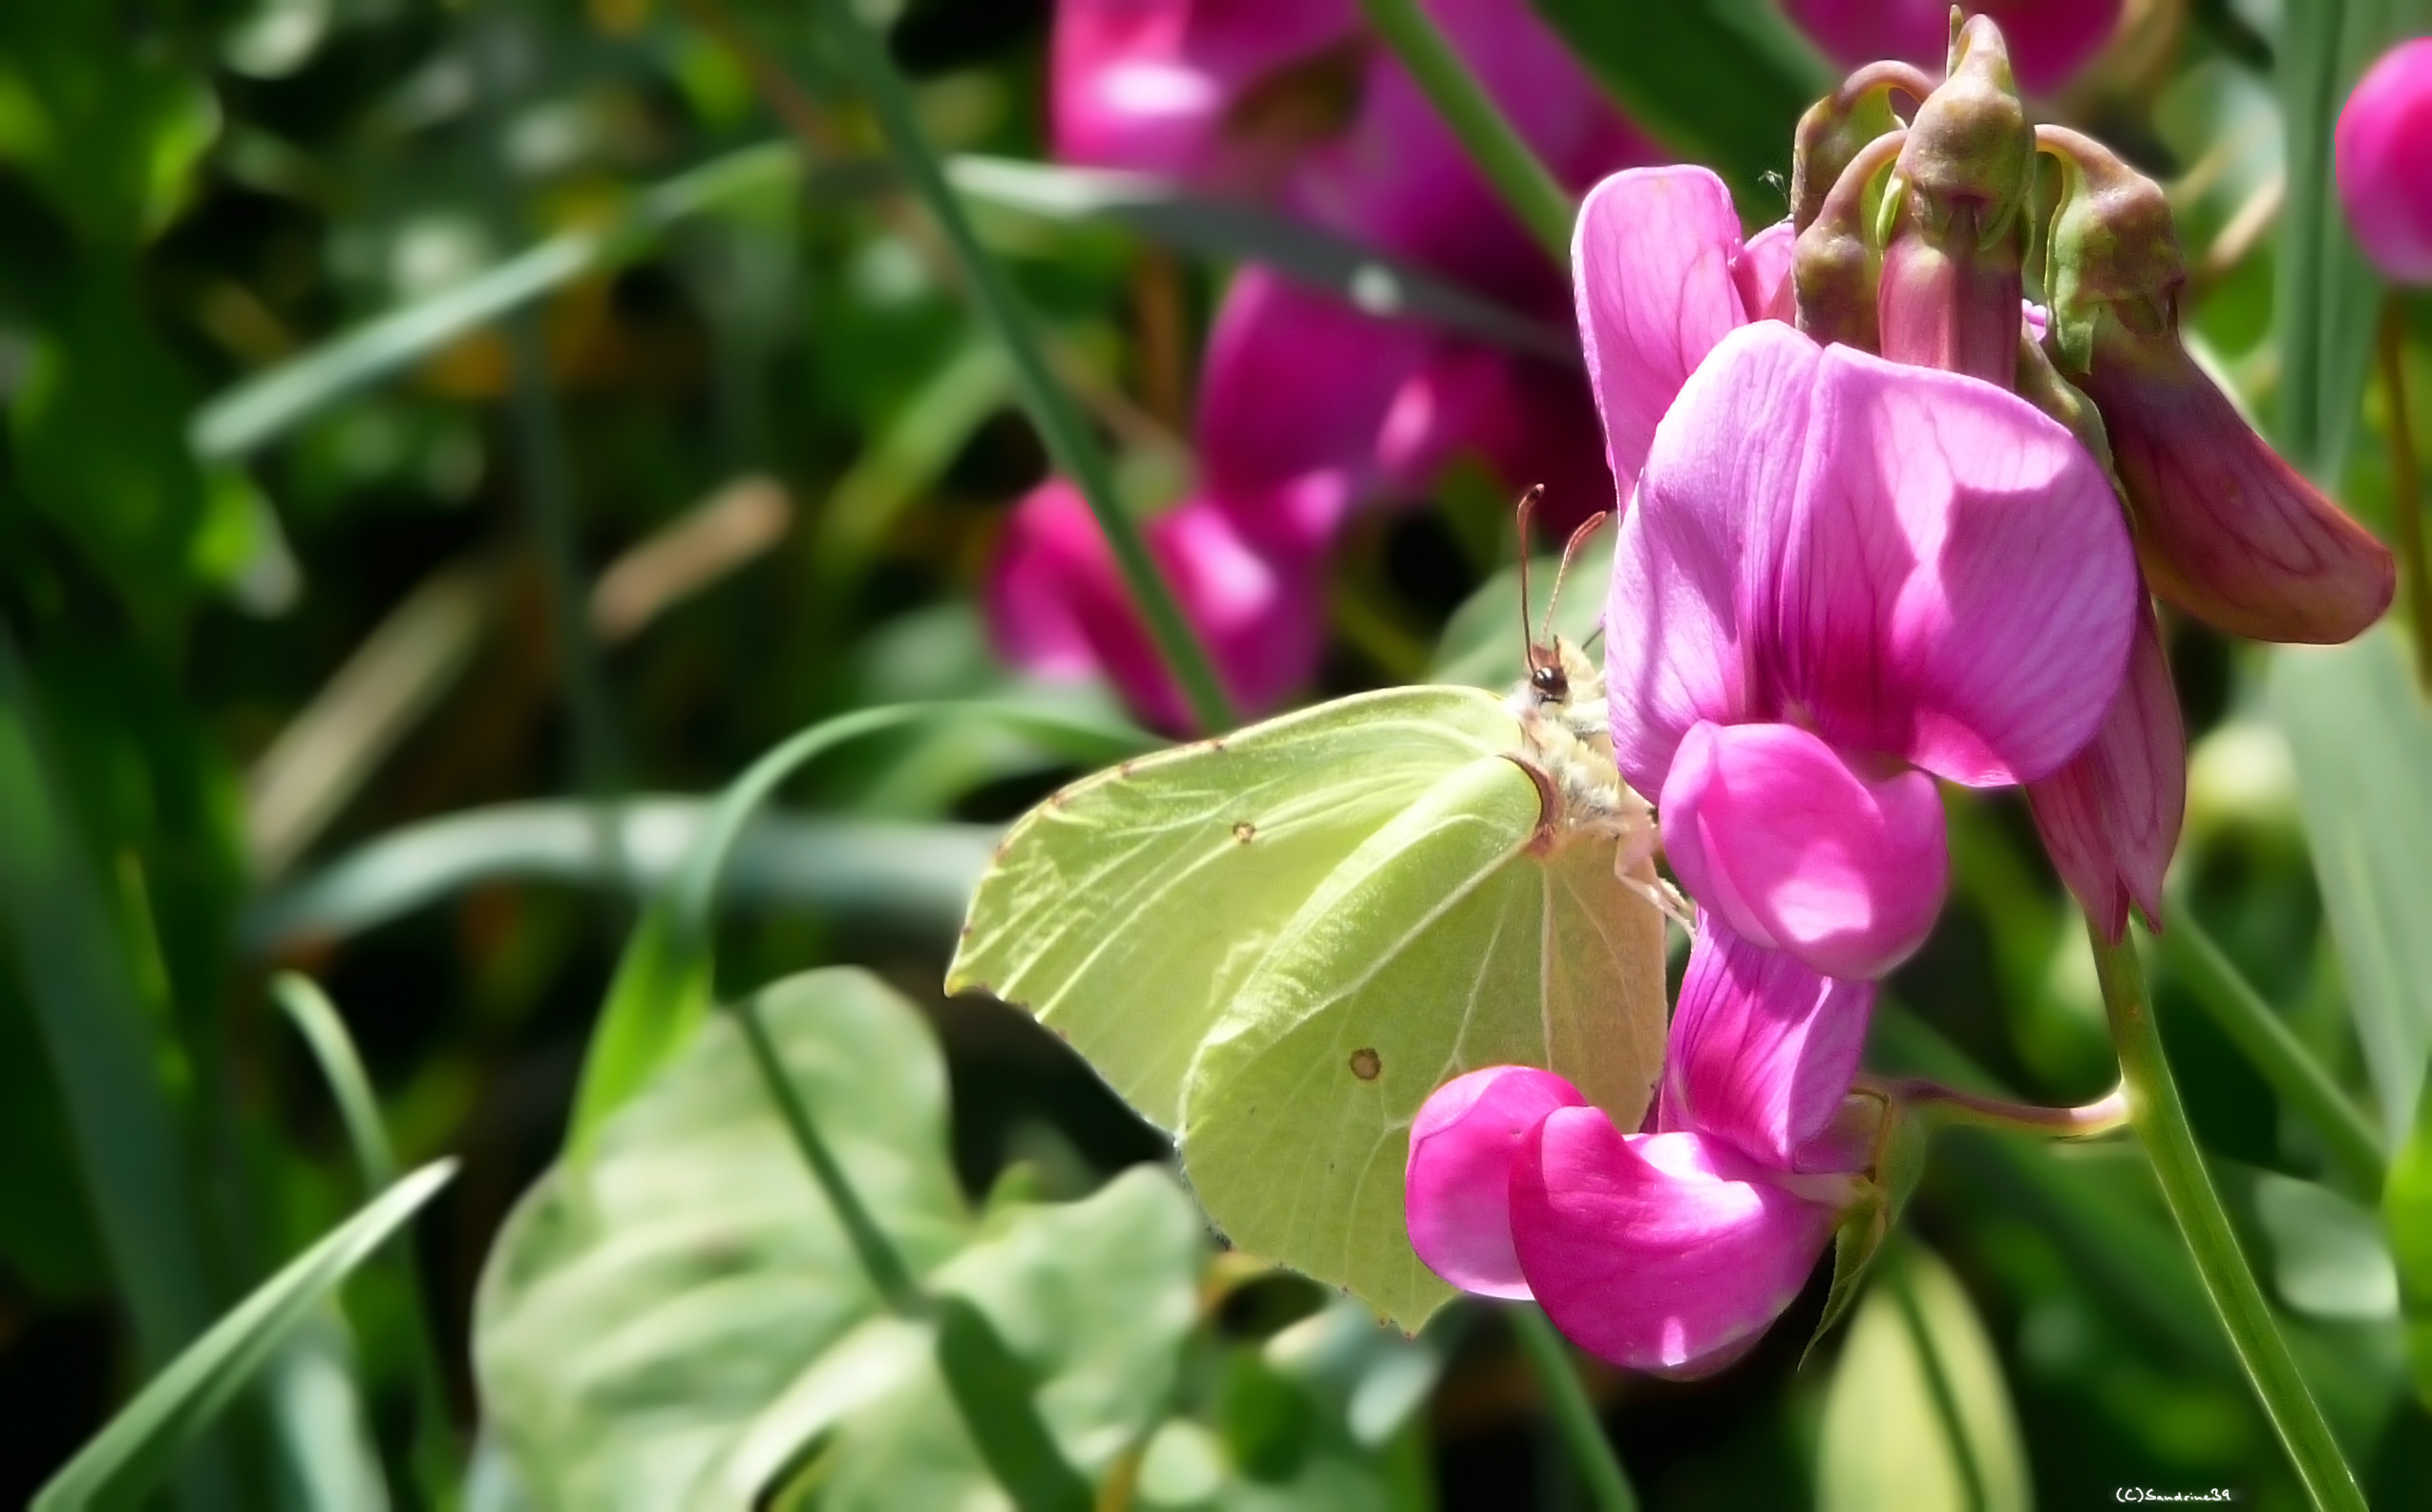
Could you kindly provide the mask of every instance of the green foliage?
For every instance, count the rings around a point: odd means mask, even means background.
[[[485,1399],[523,1480],[545,1503],[602,1507],[746,1506],[782,1483],[831,1507],[947,1505],[988,1486],[987,1463],[1013,1451],[974,1443],[937,1375],[938,1324],[886,1313],[789,1138],[731,1021],[719,1018],[601,1130],[588,1155],[562,1162],[518,1208],[485,1273],[475,1337]],[[934,1292],[979,1310],[1010,1354],[996,1365],[1034,1387],[1039,1417],[1065,1460],[1094,1477],[1145,1437],[1170,1392],[1205,1251],[1195,1217],[1168,1178],[1142,1169],[1079,1205],[1003,1208],[975,1221],[957,1193],[945,1151],[943,1070],[927,1030],[907,1004],[865,974],[831,969],[767,989],[759,1006],[785,1065],[878,1222]],[[949,1348],[981,1351],[967,1320],[942,1326]]]
[[[1660,1058],[1662,1025],[1662,915],[1619,876],[1623,792],[1601,817],[1563,787],[1564,772],[1503,704],[1477,690],[1421,687],[1343,701],[1117,767],[1059,793],[1019,824],[977,893],[948,990],[985,989],[1058,1031],[1141,1113],[1176,1137],[1194,1191],[1233,1244],[1351,1292],[1406,1328],[1415,1328],[1452,1293],[1416,1260],[1404,1230],[1402,1183],[1409,1123],[1429,1092],[1462,1071],[1497,1063],[1544,1064],[1563,1073],[1627,1127],[1645,1110]]]
[[[1956,1277],[1941,1261],[1920,1247],[1906,1243],[1896,1250],[1855,1315],[1838,1363],[1824,1412],[1818,1491],[1819,1512],[1891,1512],[1971,1506],[1984,1512],[2022,1512],[2033,1503],[2018,1422],[1992,1341]]]
[[[454,1162],[441,1162],[406,1176],[247,1296],[171,1362],[122,1412],[44,1487],[33,1502],[39,1512],[139,1505],[186,1447],[211,1423],[341,1283],[437,1192],[454,1173]]]
[[[2382,1212],[2394,1259],[2416,1392],[2426,1407],[2432,1407],[2432,1099],[2418,1108],[2417,1124],[2394,1161],[2382,1200]]]

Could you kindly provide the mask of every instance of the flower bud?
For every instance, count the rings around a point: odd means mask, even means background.
[[[1895,60],[1870,64],[1852,74],[1835,93],[1817,102],[1803,115],[1796,131],[1790,198],[1792,229],[1803,232],[1820,215],[1827,198],[1850,164],[1868,144],[1902,125],[1892,110],[1889,95],[1895,89],[1921,103],[1933,94],[1934,82],[1917,68]]]
[[[1952,77],[1920,106],[1895,165],[1892,186],[1893,230],[1885,248],[1877,299],[1882,353],[1892,360],[1942,368],[2007,387],[2013,377],[2017,348],[2026,219],[2021,212],[2034,180],[2035,140],[1998,27],[1979,15],[1968,21],[1955,41]]]
[[[2189,355],[2179,340],[2177,300],[2186,270],[2164,191],[2097,142],[2063,128],[2045,126],[2038,139],[2064,162],[2067,183],[2050,231],[2051,318],[2045,344],[2060,370],[2100,408],[2136,528],[2140,562],[2155,593],[2221,630],[2253,640],[2331,643],[2350,640],[2378,619],[2395,592],[2395,566],[2388,552],[2268,446]]]
[[[2359,82],[2340,114],[2335,136],[2337,182],[2351,227],[2370,259],[2388,279],[2404,284],[2432,284],[2432,36],[2401,43],[2378,61]]]
[[[1905,133],[1895,132],[1871,140],[1843,170],[1816,217],[1797,237],[1792,264],[1797,328],[1821,345],[1845,344],[1872,353],[1877,350],[1876,298],[1879,260],[1870,235],[1870,185],[1903,147]]]

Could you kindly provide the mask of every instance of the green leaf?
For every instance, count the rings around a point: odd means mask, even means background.
[[[768,1096],[733,1020],[721,1015],[601,1130],[585,1158],[560,1163],[517,1208],[490,1259],[477,1298],[474,1355],[492,1422],[534,1501],[546,1506],[748,1508],[788,1478],[815,1477],[822,1508],[951,1505],[988,1492],[990,1473],[937,1368],[935,1324],[886,1314]],[[873,1215],[931,1292],[975,1308],[1035,1389],[1036,1415],[1065,1462],[1093,1476],[1146,1435],[1164,1407],[1193,1319],[1206,1246],[1191,1206],[1162,1172],[1140,1168],[1078,1205],[1007,1208],[978,1229],[962,1205],[946,1147],[944,1069],[921,1016],[865,973],[831,968],[767,989],[759,1008],[788,1073]]]
[[[709,921],[730,856],[759,810],[784,782],[809,761],[855,739],[910,724],[981,722],[1005,725],[1090,760],[1138,747],[1146,738],[1119,725],[1013,704],[942,703],[862,708],[813,725],[762,757],[720,796],[666,888],[650,906],[626,947],[586,1055],[569,1132],[569,1143],[579,1147],[593,1130],[682,1046],[706,1012],[714,984]]]
[[[2422,0],[2310,0],[2287,9],[2280,44],[2279,89],[2287,134],[2287,193],[2281,212],[2275,303],[2282,364],[2279,438],[2285,450],[2318,480],[2336,487],[2352,438],[2371,363],[2374,329],[2384,286],[2348,229],[2334,180],[2333,134],[2338,113],[2361,73],[2385,48],[2432,25],[2432,5]]]
[[[1766,186],[1766,174],[1789,175],[1795,123],[1806,109],[1833,86],[1832,73],[1778,13],[1757,0],[1669,0],[1662,4],[1621,4],[1607,0],[1533,0],[1534,7],[1619,100],[1633,120],[1681,155],[1712,166],[1729,182],[1745,219],[1757,225],[1775,220],[1782,192]]]
[[[1428,672],[1428,682],[1478,687],[1498,692],[1512,687],[1529,673],[1514,628],[1520,622],[1522,568],[1517,564],[1499,570],[1472,592],[1447,620]],[[1552,603],[1554,631],[1575,645],[1584,644],[1600,623],[1604,610],[1603,585],[1609,581],[1616,531],[1608,525],[1582,548],[1565,574],[1557,556],[1542,556],[1531,558],[1528,568],[1532,613],[1542,617]],[[1554,592],[1558,579],[1563,591]]]
[[[2382,1214],[2398,1279],[2408,1354],[2419,1398],[2432,1408],[2432,1099],[2419,1107],[2417,1124],[2394,1159],[2382,1198]]]
[[[2290,745],[2308,837],[2358,1035],[2381,1110],[2387,1144],[2394,1148],[2411,1129],[2432,1039],[2432,934],[2422,927],[2421,901],[2432,887],[2432,793],[2423,777],[2432,767],[2432,718],[2412,682],[2405,650],[2386,625],[2341,648],[2274,650],[2269,682],[2269,705]]]
[[[1957,1279],[1936,1257],[1911,1242],[1894,1252],[1857,1312],[1826,1401],[1818,1470],[1818,1504],[1823,1512],[1908,1512],[1967,1507],[1985,1512],[2022,1512],[2033,1503],[2019,1427],[1994,1348]]]
[[[1549,736],[1483,691],[1435,687],[1367,694],[1278,719],[1228,737],[1140,759],[1069,788],[1019,822],[977,894],[948,990],[983,989],[1029,1011],[1068,1040],[1142,1114],[1176,1136],[1195,1194],[1235,1246],[1347,1290],[1410,1331],[1452,1294],[1412,1254],[1404,1229],[1402,1182],[1409,1122],[1431,1090],[1463,1071],[1504,1062],[1553,1066],[1627,1127],[1638,1124],[1658,1069],[1664,1020],[1662,915],[1616,875],[1626,792],[1615,786],[1592,800],[1570,786],[1594,767],[1533,744]]]
[[[347,1276],[436,1193],[454,1173],[454,1161],[444,1161],[422,1168],[398,1182],[250,1294],[180,1354],[45,1485],[32,1503],[37,1512],[137,1505],[172,1465],[178,1454],[217,1417]]]
[[[2253,1205],[2272,1248],[2274,1288],[2293,1312],[2335,1321],[2381,1321],[2397,1315],[2399,1295],[2392,1257],[2375,1214],[2328,1186],[2264,1170],[2254,1177]]]

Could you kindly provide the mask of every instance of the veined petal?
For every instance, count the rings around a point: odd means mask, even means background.
[[[1694,1131],[1731,1143],[1743,1154],[1770,1169],[1800,1170],[1818,1153],[1811,1147],[1834,1123],[1858,1069],[1876,989],[1870,983],[1824,976],[1783,951],[1764,949],[1737,935],[1707,910],[1700,917],[1668,1040],[1659,1128]]]
[[[1794,300],[1791,275],[1797,240],[1791,220],[1785,217],[1750,238],[1731,264],[1734,286],[1749,319],[1771,319],[1788,322],[1794,318]]]
[[[1807,709],[1816,729],[1840,748],[1891,752],[1951,780],[1977,786],[2035,780],[2055,770],[2092,737],[2124,675],[2141,591],[2127,531],[2107,478],[2066,430],[2011,393],[1962,376],[1900,365],[1836,346],[1819,362],[1808,460],[1774,585],[1769,668],[1784,702]]]
[[[2101,408],[2120,476],[2136,516],[2138,552],[2154,593],[2215,627],[2247,639],[2315,643],[2343,643],[2372,624],[2389,605],[2395,590],[2395,560],[2374,536],[2311,485],[2252,430],[2171,335],[2143,341],[2107,327],[2098,337],[2093,368],[2075,380]]]
[[[1751,318],[1732,271],[1741,248],[1740,221],[1720,178],[1702,167],[1631,168],[1597,184],[1581,206],[1573,245],[1574,290],[1587,368],[1605,428],[1607,461],[1625,497],[1644,464],[1658,427],[1694,370],[1724,337]]]
[[[2187,758],[2183,724],[2164,648],[2149,602],[2145,605],[2128,672],[2095,739],[2057,773],[2027,788],[2031,808],[2048,853],[2070,891],[2114,944],[2121,940],[2132,902],[2157,927],[2162,919],[2162,888],[2184,821],[2187,792]]]
[[[1734,1359],[1798,1294],[1833,1228],[1835,1208],[1781,1187],[1727,1144],[1687,1132],[1623,1136],[1600,1109],[1555,1109],[1527,1138],[1512,1177],[1512,1228],[1520,1266],[1536,1299],[1567,1336],[1616,1366],[1686,1376],[1708,1373]]]
[[[1528,1135],[1554,1109],[1588,1105],[1574,1084],[1552,1072],[1524,1066],[1495,1066],[1470,1073],[1439,1087],[1424,1103],[1412,1126],[1406,1173],[1406,1216],[1412,1247],[1426,1265],[1447,1282],[1469,1292],[1506,1298],[1526,1298],[1531,1294],[1513,1247],[1510,1193],[1512,1164]]]
[[[1658,805],[1665,853],[1686,891],[1733,933],[1759,946],[1787,953],[1817,973],[1854,981],[1879,977],[1907,957],[1930,933],[1948,883],[1942,808],[1931,778],[1913,770],[1869,781],[1814,734],[1787,724],[1700,724],[1681,744]]]
[[[1605,620],[1607,687],[1617,761],[1631,785],[1647,793],[1662,788],[1681,735],[1697,722],[1777,718],[1770,693],[1751,680],[1752,637],[1763,629],[1747,616],[1751,602],[1761,607],[1809,442],[1810,414],[1822,348],[1786,325],[1764,321],[1730,332],[1690,377],[1656,430],[1631,508],[1621,522]]]

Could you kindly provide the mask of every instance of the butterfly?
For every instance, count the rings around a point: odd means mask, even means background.
[[[946,984],[950,992],[983,991],[1028,1012],[1068,1042],[1131,1107],[1174,1138],[1184,1173],[1212,1222],[1237,1249],[1339,1287],[1411,1332],[1454,1293],[1409,1249],[1402,1206],[1408,1126],[1430,1091],[1481,1065],[1522,1063],[1558,1071],[1626,1128],[1639,1126],[1660,1069],[1665,1023],[1665,913],[1676,905],[1655,872],[1653,814],[1615,770],[1599,671],[1578,645],[1529,623],[1525,574],[1521,596],[1527,676],[1505,697],[1463,686],[1406,686],[1347,697],[1130,762],[1066,787],[1014,824],[977,889]],[[1565,570],[1594,521],[1564,551]],[[1519,511],[1524,551],[1532,494]]]

